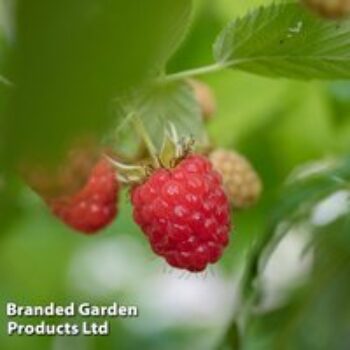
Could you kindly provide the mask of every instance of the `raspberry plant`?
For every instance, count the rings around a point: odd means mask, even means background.
[[[231,22],[219,34],[213,46],[214,62],[206,66],[177,72],[166,71],[169,62],[190,29],[192,5],[190,0],[152,0],[136,5],[129,1],[19,1],[12,15],[16,28],[16,40],[4,37],[1,85],[1,138],[0,159],[4,168],[0,179],[1,213],[16,205],[19,189],[13,182],[14,174],[21,173],[26,182],[42,196],[54,214],[76,230],[91,233],[101,230],[116,217],[119,187],[123,184],[130,192],[134,219],[146,235],[154,252],[165,259],[171,266],[195,272],[203,271],[208,264],[217,262],[231,239],[232,227],[238,228],[236,235],[241,235],[240,227],[234,221],[241,215],[232,208],[246,208],[259,198],[262,187],[260,176],[241,155],[228,150],[214,151],[221,140],[214,140],[208,135],[205,123],[215,115],[216,103],[210,88],[197,80],[201,76],[227,70],[238,70],[273,79],[310,80],[350,80],[350,26],[348,1],[337,0],[331,3],[321,0],[279,1],[256,8]],[[233,313],[231,321],[218,344],[219,349],[348,349],[349,319],[348,282],[350,274],[349,210],[328,228],[311,227],[312,238],[305,249],[314,253],[314,272],[304,287],[306,294],[292,293],[289,301],[276,311],[264,310],[264,295],[262,279],[266,266],[281,240],[296,225],[307,222],[318,202],[337,191],[349,191],[350,169],[348,156],[338,158],[322,171],[295,178],[282,188],[280,197],[266,215],[266,229],[253,241],[244,261],[244,270],[239,296],[241,304]],[[64,166],[74,141],[87,137],[98,140],[86,167]],[[323,343],[298,327],[298,319],[302,317],[312,326],[319,315],[332,332],[325,334]],[[260,339],[265,327],[273,328],[265,346],[250,344],[251,333]],[[323,317],[332,310],[334,304],[343,321],[334,327],[331,316]],[[224,152],[231,163],[223,164],[214,152]],[[325,304],[328,308],[325,314],[317,309]]]

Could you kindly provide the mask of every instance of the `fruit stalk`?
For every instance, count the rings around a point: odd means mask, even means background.
[[[143,124],[142,120],[138,116],[134,115],[132,119],[132,122],[135,129],[137,133],[138,134],[145,144],[150,155],[156,167],[160,167],[159,159],[157,155],[157,151],[148,133]]]

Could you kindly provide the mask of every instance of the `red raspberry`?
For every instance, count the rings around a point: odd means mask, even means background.
[[[168,263],[174,267],[196,272],[204,270],[209,263],[214,263],[218,261],[229,241],[230,221],[230,216],[228,200],[222,188],[220,175],[212,169],[211,163],[204,157],[196,155],[192,155],[181,161],[175,168],[167,169],[158,169],[150,176],[146,182],[135,187],[132,191],[133,216],[136,222],[149,238],[153,251],[166,259]]]
[[[46,200],[54,214],[65,222],[66,224],[79,231],[91,234],[103,228],[113,220],[117,213],[117,204],[118,190],[119,186],[116,177],[115,171],[107,160],[101,159],[92,170],[86,184],[80,191],[73,195],[63,196],[53,199]]]
[[[29,186],[42,197],[48,199],[53,199],[64,196],[73,195],[83,188],[88,179],[93,168],[99,160],[102,151],[94,139],[88,138],[78,138],[74,143],[61,158],[52,164],[47,161],[40,161],[37,159],[28,159],[21,163],[19,167],[21,174]]]

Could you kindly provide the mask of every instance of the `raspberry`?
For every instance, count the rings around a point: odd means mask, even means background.
[[[195,97],[200,107],[202,116],[205,121],[206,119],[206,121],[211,119],[216,110],[216,105],[215,98],[213,92],[210,87],[206,84],[197,80],[190,79],[189,83],[192,88],[195,95]]]
[[[204,157],[197,155],[191,155],[183,159],[173,168],[166,169],[162,168],[155,170],[151,176],[142,184],[134,187],[131,194],[134,219],[148,237],[152,248],[155,253],[165,258],[170,265],[177,268],[186,269],[192,272],[198,272],[204,270],[209,263],[214,263],[218,261],[229,241],[230,221],[230,216],[228,200],[222,188],[220,175],[212,169],[210,162]]]
[[[117,201],[119,185],[116,179],[116,175],[114,170],[107,160],[101,159],[92,170],[85,186],[79,191],[73,195],[62,196],[54,199],[48,199],[47,202],[53,213],[69,226],[79,231],[86,233],[93,233],[105,227],[113,220],[117,213]]]
[[[50,164],[29,160],[21,164],[20,171],[26,182],[33,190],[45,198],[56,198],[63,195],[74,194],[78,192],[83,187],[96,163],[99,159],[101,151],[95,140],[87,139],[80,139],[74,144],[60,161],[59,164]]]
[[[350,15],[350,0],[302,0],[306,6],[307,6],[318,14],[326,18],[335,19],[344,17]]]
[[[262,189],[262,184],[258,175],[248,160],[241,155],[235,152],[222,149],[219,149],[212,152],[209,156],[209,158],[213,165],[213,168],[220,173],[223,179],[224,188],[233,207],[238,209],[242,209],[252,205],[259,199]]]

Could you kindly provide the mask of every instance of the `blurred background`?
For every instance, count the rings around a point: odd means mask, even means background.
[[[106,230],[97,236],[87,237],[71,231],[51,215],[39,197],[18,180],[11,179],[11,191],[2,197],[2,215],[4,221],[0,230],[0,348],[8,350],[33,349],[69,350],[122,349],[182,350],[241,349],[350,349],[349,260],[349,192],[348,188],[327,193],[299,220],[277,244],[259,279],[261,298],[258,310],[249,317],[246,334],[238,341],[232,321],[245,303],[241,294],[241,279],[255,243],[265,232],[287,180],[293,174],[320,168],[331,159],[337,159],[348,154],[350,143],[350,82],[300,82],[283,79],[269,79],[231,70],[226,70],[203,78],[214,90],[217,100],[218,111],[208,125],[209,134],[217,146],[238,150],[249,158],[263,179],[264,193],[260,204],[245,212],[233,212],[234,228],[230,245],[221,261],[199,275],[181,272],[169,267],[152,253],[145,238],[133,221],[126,191],[122,193],[118,219]],[[114,301],[138,305],[140,316],[136,319],[111,320],[111,334],[107,337],[8,337],[5,332],[7,319],[3,310],[8,300],[24,304],[43,304],[53,301],[60,305],[73,301],[104,305]],[[260,4],[267,4],[269,0],[195,0],[193,19],[188,36],[168,65],[169,73],[212,63],[212,44],[219,32],[227,22]],[[10,2],[1,2],[0,12],[2,37],[7,37],[11,23],[6,11]],[[333,251],[307,249],[316,231]],[[294,204],[300,209],[310,197],[305,189]],[[21,139],[37,127],[24,122],[17,128],[22,128]],[[11,142],[3,144],[7,155],[14,150],[15,145]],[[16,192],[16,202],[5,199]],[[74,88],[85,88],[77,82]],[[342,256],[341,263],[332,263]],[[45,142],[50,142],[51,131]],[[25,148],[25,141],[18,146]],[[50,318],[50,322],[62,321]]]

